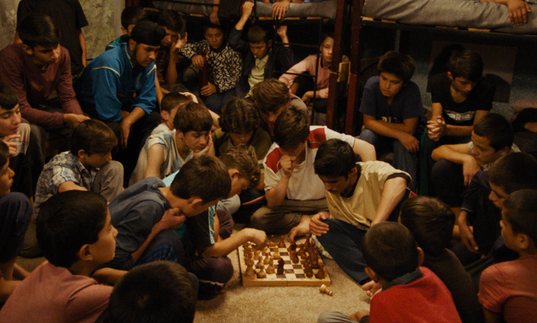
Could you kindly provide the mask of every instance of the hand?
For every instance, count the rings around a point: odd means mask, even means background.
[[[215,93],[217,93],[217,89],[216,89],[215,85],[209,82],[206,86],[202,87],[200,93],[201,95],[207,97]]]
[[[296,157],[292,157],[288,155],[282,155],[282,156],[280,160],[280,164],[284,173],[285,176],[290,177],[291,177],[293,171],[296,165],[295,163],[296,159]]]
[[[215,7],[211,13],[210,15],[210,19],[211,23],[216,25],[220,25],[220,22],[218,16],[218,9]]]
[[[512,24],[521,25],[525,24],[527,21],[527,13],[532,11],[527,2],[520,0],[509,0],[506,5],[507,5],[509,13],[509,17]]]
[[[306,104],[307,104],[312,100],[313,96],[313,91],[308,91],[306,92],[305,92],[302,98],[302,101]]]
[[[161,219],[155,226],[155,229],[159,232],[163,230],[171,229],[175,229],[181,225],[186,221],[186,217],[184,215],[180,214],[180,212],[179,208],[171,208],[167,210],[166,210]]]
[[[414,136],[407,133],[402,133],[401,138],[398,138],[398,139],[407,151],[411,153],[415,153],[419,151],[419,146],[420,142]]]
[[[273,3],[272,8],[272,13],[273,13],[272,17],[275,19],[283,19],[286,13],[289,2],[288,0],[286,0],[282,1]]]
[[[89,120],[90,118],[84,115],[77,114],[71,113],[66,113],[62,116],[64,116],[64,123],[70,124],[72,128],[76,128],[80,122],[82,122],[86,120]]]
[[[120,127],[121,131],[119,141],[121,148],[127,148],[128,144],[129,134],[130,136],[130,130],[132,126],[132,124],[129,119],[130,118],[123,118],[120,123]]]
[[[466,220],[466,211],[462,211],[457,220],[457,224],[459,228],[460,235],[461,241],[470,252],[475,253],[479,253],[479,248],[474,238],[473,233],[473,228],[469,226]]]
[[[464,186],[468,186],[471,181],[473,177],[477,172],[481,170],[481,169],[475,158],[469,155],[468,155],[464,162],[463,163]]]
[[[9,135],[4,137],[2,140],[8,147],[9,149],[9,156],[11,157],[15,156],[15,155],[17,151],[17,143],[15,140],[15,139],[19,139],[21,136],[17,134],[12,134],[14,135]]]
[[[312,217],[309,224],[309,228],[312,234],[319,237],[325,234],[329,231],[329,225],[321,220],[325,220],[329,218],[329,213],[324,211],[316,214],[312,216]]]
[[[198,100],[198,99],[193,93],[187,92],[178,92],[181,94],[187,97],[195,103],[199,103]]]
[[[437,116],[436,120],[430,120],[427,122],[427,126],[428,134],[429,138],[434,141],[438,141],[440,138],[446,134],[446,126],[445,121],[441,116]]]
[[[251,228],[246,228],[242,230],[247,230],[246,234],[249,237],[248,240],[253,242],[256,245],[255,248],[257,250],[263,249],[267,244],[268,243],[268,239],[266,233],[263,231]]]
[[[203,68],[205,62],[205,58],[201,55],[199,54],[195,54],[191,59],[192,63],[195,67],[199,69]]]
[[[369,311],[365,310],[360,310],[354,313],[349,315],[349,317],[352,321],[353,320],[357,322],[361,322],[359,321],[365,316],[369,315],[370,313]]]
[[[242,6],[242,17],[250,17],[251,14],[253,10],[254,4],[254,3],[249,1],[245,1]]]
[[[365,292],[366,290],[367,295],[371,298],[377,293],[382,290],[382,286],[380,283],[372,281],[370,281],[363,285],[362,284],[362,288]]]
[[[209,133],[208,140],[206,146],[202,149],[197,151],[195,150],[194,149],[193,155],[194,157],[204,155],[210,150],[213,145],[212,139],[212,135],[210,134]]]
[[[288,26],[286,25],[280,25],[278,29],[276,31],[278,35],[282,38],[282,40],[287,37],[287,32]]]
[[[181,49],[186,45],[187,41],[187,34],[185,31],[185,35],[184,38],[180,38],[180,36],[177,41],[173,43],[172,44],[170,47],[170,58],[174,58],[175,59],[178,55]]]

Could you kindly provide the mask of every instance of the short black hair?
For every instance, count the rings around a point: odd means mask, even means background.
[[[14,89],[10,86],[4,83],[0,82],[0,108],[6,110],[10,110],[14,108],[18,103],[19,105],[18,97]]]
[[[231,180],[227,169],[223,163],[215,157],[202,155],[191,159],[184,164],[179,172],[174,179],[170,187],[172,194],[182,199],[188,199],[192,197],[198,197],[202,199],[204,204],[208,203],[217,199],[223,199],[227,198],[231,189]]]
[[[497,151],[505,147],[511,148],[514,140],[514,132],[512,127],[508,120],[503,117],[502,115],[494,113],[489,113],[480,119],[475,125],[473,131],[478,136],[487,138],[490,142],[490,146],[496,151]]]
[[[496,161],[488,172],[488,178],[490,183],[502,188],[507,194],[511,194],[511,193],[521,189],[537,189],[537,160],[529,154],[521,152],[511,152]]]
[[[459,53],[454,53],[450,58],[448,69],[451,74],[453,78],[460,77],[464,78],[473,82],[477,82],[481,78],[483,71],[483,61],[481,56],[477,52],[470,50],[464,50]]]
[[[383,72],[392,74],[396,76],[402,80],[405,85],[412,77],[416,67],[414,61],[410,55],[405,54],[393,51],[387,51],[381,58],[378,64],[378,68],[379,72]]]
[[[265,26],[256,25],[252,25],[249,29],[247,34],[247,38],[249,43],[258,43],[265,42],[266,44],[273,38],[274,34],[274,32],[269,28],[263,27]]]
[[[54,265],[60,267],[68,268],[79,259],[77,253],[86,244],[92,244],[98,241],[99,237],[99,233],[104,227],[108,213],[107,202],[105,198],[95,192],[72,190],[54,195],[41,205],[39,213],[36,219],[36,234],[39,245],[47,260]]]
[[[408,273],[415,271],[418,267],[419,256],[415,240],[410,231],[404,225],[394,222],[381,222],[371,227],[364,236],[362,244],[363,257],[367,265],[377,274],[389,282]]]
[[[534,243],[537,242],[537,190],[533,189],[523,189],[511,193],[506,199],[504,203],[503,215],[512,227],[514,233],[521,233],[530,237]]]
[[[180,15],[176,12],[168,9],[161,11],[158,16],[157,23],[159,25],[167,28],[172,31],[177,32],[179,33],[183,31],[184,24],[183,20]]]
[[[402,224],[408,228],[413,235],[418,244],[423,250],[426,255],[437,257],[447,248],[452,237],[455,220],[455,215],[448,205],[436,198],[424,196],[418,196],[407,199],[402,205],[400,215],[400,220]]]
[[[222,110],[220,120],[220,125],[223,131],[227,132],[236,131],[240,131],[249,132],[255,130],[260,126],[261,120],[258,111],[250,100],[232,97]]]
[[[134,267],[116,284],[110,297],[108,310],[110,323],[122,323],[126,322],[135,323],[157,322],[162,323],[190,323],[194,320],[197,297],[197,291],[194,280],[184,267],[174,262],[166,261],[158,261]]]
[[[309,121],[306,113],[293,107],[289,107],[280,114],[276,120],[274,126],[274,141],[284,150],[297,148],[301,143],[305,142],[308,137],[310,132],[309,125]]]
[[[206,33],[208,29],[213,28],[211,29],[216,29],[220,30],[224,35],[225,33],[225,31],[222,26],[218,25],[209,22],[202,24],[202,30],[204,35]]]
[[[140,7],[127,7],[122,11],[121,16],[121,23],[124,28],[127,29],[129,25],[135,25],[139,22],[142,21],[149,20],[147,12]]]
[[[52,19],[47,15],[40,13],[32,13],[27,15],[19,21],[17,28],[18,35],[24,44],[33,49],[37,46],[41,46],[48,49],[55,48],[60,44],[60,31],[56,27]]]
[[[2,141],[0,141],[0,168],[2,168],[8,163],[10,156],[9,151],[9,147]]]
[[[161,110],[169,112],[180,105],[192,102],[190,98],[180,93],[176,92],[171,92],[163,96],[161,103]]]
[[[347,180],[349,174],[353,168],[357,168],[355,153],[350,145],[345,141],[337,139],[331,139],[324,142],[320,145],[315,158],[314,165],[315,173],[318,175],[333,178],[344,176]]]
[[[113,131],[104,122],[94,119],[90,119],[82,122],[74,129],[71,138],[71,144],[70,151],[74,156],[78,156],[79,150],[83,150],[88,156],[95,153],[102,154],[110,153],[119,141]]]
[[[179,107],[176,113],[173,123],[176,130],[181,132],[185,134],[189,131],[210,131],[213,124],[213,120],[209,111],[207,108],[197,103],[191,102],[186,104]]]

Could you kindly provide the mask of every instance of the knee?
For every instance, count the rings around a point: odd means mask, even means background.
[[[0,199],[0,206],[7,216],[13,216],[15,221],[22,224],[27,224],[31,221],[32,211],[32,206],[30,201],[23,193],[13,192],[6,195]]]
[[[268,207],[264,206],[254,212],[251,218],[251,226],[256,229],[263,230],[265,221],[263,220],[266,214],[270,212],[270,210]]]
[[[361,133],[359,137],[359,139],[366,141],[372,144],[374,144],[376,139],[378,135],[369,129],[364,129]]]

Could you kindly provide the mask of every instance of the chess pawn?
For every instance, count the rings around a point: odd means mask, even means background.
[[[297,255],[293,255],[295,256],[291,257],[291,261],[293,264],[297,264],[299,263],[299,259]]]
[[[251,278],[253,278],[255,276],[255,272],[253,267],[252,265],[248,265],[246,269],[246,274],[245,272],[246,277]]]
[[[267,246],[266,245],[263,249],[263,252],[266,254],[270,254],[270,248]]]
[[[251,258],[250,258],[245,261],[245,262],[247,266],[252,266],[253,268],[254,262],[252,258]]]
[[[280,275],[284,274],[284,264],[285,264],[283,259],[280,259],[278,262],[277,274]]]
[[[265,271],[264,267],[261,267],[259,271],[257,273],[257,277],[260,278],[266,278],[267,275]]]
[[[254,252],[254,256],[257,257],[259,257],[261,253],[261,251],[259,250],[255,250]]]
[[[274,274],[275,270],[273,263],[272,262],[267,266],[266,273],[269,274]]]
[[[307,262],[304,266],[304,271],[307,278],[312,278],[313,276],[313,272],[311,268],[311,265],[308,263]]]
[[[267,265],[272,263],[272,259],[269,253],[266,257],[265,255],[264,261],[264,265],[265,264]]]
[[[276,246],[275,239],[274,235],[271,235],[271,238],[269,244],[270,247],[274,247]]]
[[[320,286],[320,291],[321,293],[325,293],[329,295],[330,296],[334,295],[333,294],[333,292],[326,287],[327,286],[323,284],[323,285]]]
[[[324,269],[324,265],[323,263],[319,263],[318,265],[319,269],[316,275],[315,274],[316,278],[320,279],[324,279],[325,277]]]
[[[292,240],[289,248],[290,252],[292,249],[292,251],[296,251],[297,247],[296,243],[293,239],[293,242]]]
[[[279,248],[283,248],[287,247],[285,245],[284,239],[284,236],[281,236],[280,239],[280,241],[278,245]]]
[[[263,268],[264,268],[263,261],[263,259],[259,259],[258,263],[256,264],[256,268],[260,269]]]
[[[273,254],[273,258],[277,260],[280,259],[281,259],[281,254],[280,254],[278,249],[276,249]]]

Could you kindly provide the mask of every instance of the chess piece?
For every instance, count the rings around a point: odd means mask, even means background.
[[[265,254],[270,254],[270,248],[267,246],[266,245],[263,249],[264,254],[267,255]]]
[[[245,273],[246,277],[250,278],[254,278],[255,276],[255,272],[253,266],[254,265],[247,265],[246,271]]]
[[[280,259],[278,262],[277,274],[280,275],[284,274],[284,264],[285,264],[283,259]]]
[[[312,278],[313,276],[313,272],[311,266],[309,262],[306,262],[304,265],[304,272],[307,278]]]
[[[264,268],[263,261],[263,260],[261,257],[256,265],[256,269],[257,268],[259,269]]]
[[[323,285],[320,286],[320,291],[321,293],[325,293],[329,295],[330,296],[334,295],[333,294],[333,292],[326,287],[327,286],[323,284]]]
[[[296,243],[293,239],[293,242],[292,240],[289,248],[290,252],[291,250],[296,251],[297,247]]]
[[[275,239],[274,235],[271,235],[271,238],[269,244],[270,247],[276,247]]]
[[[276,248],[273,254],[273,258],[277,260],[280,259],[281,259],[281,253],[280,255],[279,249]]]
[[[318,265],[319,269],[316,275],[315,274],[316,278],[320,279],[324,279],[325,277],[324,269],[324,265],[323,263],[319,263]]]
[[[279,248],[283,248],[287,247],[285,245],[284,239],[284,236],[281,236],[280,239],[280,241],[278,245]]]
[[[260,257],[261,251],[259,250],[255,250],[254,252],[254,256],[257,258],[258,257]]]
[[[291,261],[293,264],[297,264],[299,263],[299,259],[298,256],[294,255],[295,256],[291,257]]]
[[[303,247],[304,251],[308,251],[310,246],[310,234],[307,234],[306,237],[306,239]]]
[[[266,257],[265,255],[264,261],[264,265],[265,264],[267,265],[272,263],[272,259],[269,253]]]
[[[264,267],[261,267],[259,271],[257,273],[257,277],[260,278],[266,278],[267,275],[265,271]]]
[[[274,274],[275,270],[273,263],[272,262],[267,266],[266,273],[269,274]]]

